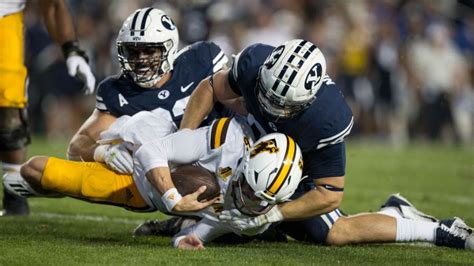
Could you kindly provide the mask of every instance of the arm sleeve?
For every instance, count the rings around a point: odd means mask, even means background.
[[[206,218],[204,218],[196,224],[192,226],[186,228],[182,230],[173,237],[172,242],[174,247],[177,247],[178,242],[185,236],[192,234],[194,234],[204,243],[208,243],[220,236],[221,236],[227,233],[231,233],[232,231],[221,223],[210,220]]]
[[[136,151],[134,155],[142,165],[146,173],[153,168],[162,167],[167,167],[169,162],[180,164],[188,164],[196,161],[201,157],[207,153],[207,135],[208,127],[195,130],[184,129],[166,137],[145,143]]]

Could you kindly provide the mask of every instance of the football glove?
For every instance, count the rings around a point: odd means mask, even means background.
[[[68,70],[69,76],[77,77],[85,83],[85,95],[91,94],[94,92],[96,80],[88,64],[88,58],[84,51],[79,48],[77,42],[68,42],[62,45],[63,53],[66,59],[66,63]]]
[[[268,223],[278,222],[283,220],[283,216],[277,205],[266,213],[255,217],[249,217],[242,214],[236,209],[228,210],[224,210],[219,217],[220,220],[226,222],[232,227],[241,231],[244,231],[260,227]]]
[[[120,144],[108,144],[106,145],[101,145],[96,148],[94,152],[94,160],[97,162],[104,162],[112,169],[116,172],[122,174],[133,174],[133,161],[132,156],[128,150],[124,145]]]

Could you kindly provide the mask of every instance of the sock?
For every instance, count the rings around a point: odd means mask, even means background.
[[[438,223],[434,222],[419,221],[402,218],[397,218],[397,225],[396,242],[409,242],[418,241],[429,242],[434,243],[436,234],[436,230],[438,226]]]
[[[8,171],[14,171],[19,172],[22,165],[23,164],[15,164],[7,163],[3,162],[2,168],[3,172],[4,173]]]

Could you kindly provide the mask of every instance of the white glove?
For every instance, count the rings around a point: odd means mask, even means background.
[[[268,223],[278,222],[283,220],[283,216],[277,205],[266,213],[255,217],[249,217],[242,214],[236,209],[222,211],[219,217],[220,220],[227,223],[232,227],[241,231],[249,230],[255,228],[260,227]]]
[[[93,93],[95,88],[95,83],[96,81],[94,76],[91,71],[90,67],[86,61],[82,56],[76,54],[72,54],[66,58],[66,63],[69,75],[75,77],[77,76],[80,79],[85,83],[85,94],[87,95]]]
[[[101,145],[96,148],[94,152],[94,160],[97,162],[104,162],[117,173],[126,174],[133,174],[133,161],[132,156],[128,150],[124,145],[120,144],[108,144],[106,145]]]

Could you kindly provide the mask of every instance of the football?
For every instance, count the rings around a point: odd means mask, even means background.
[[[201,194],[198,198],[199,201],[208,200],[212,199],[220,195],[220,188],[215,175],[203,167],[190,165],[184,165],[176,168],[171,174],[173,182],[181,195],[186,195],[194,192],[201,186],[205,185],[207,188],[205,192]]]

